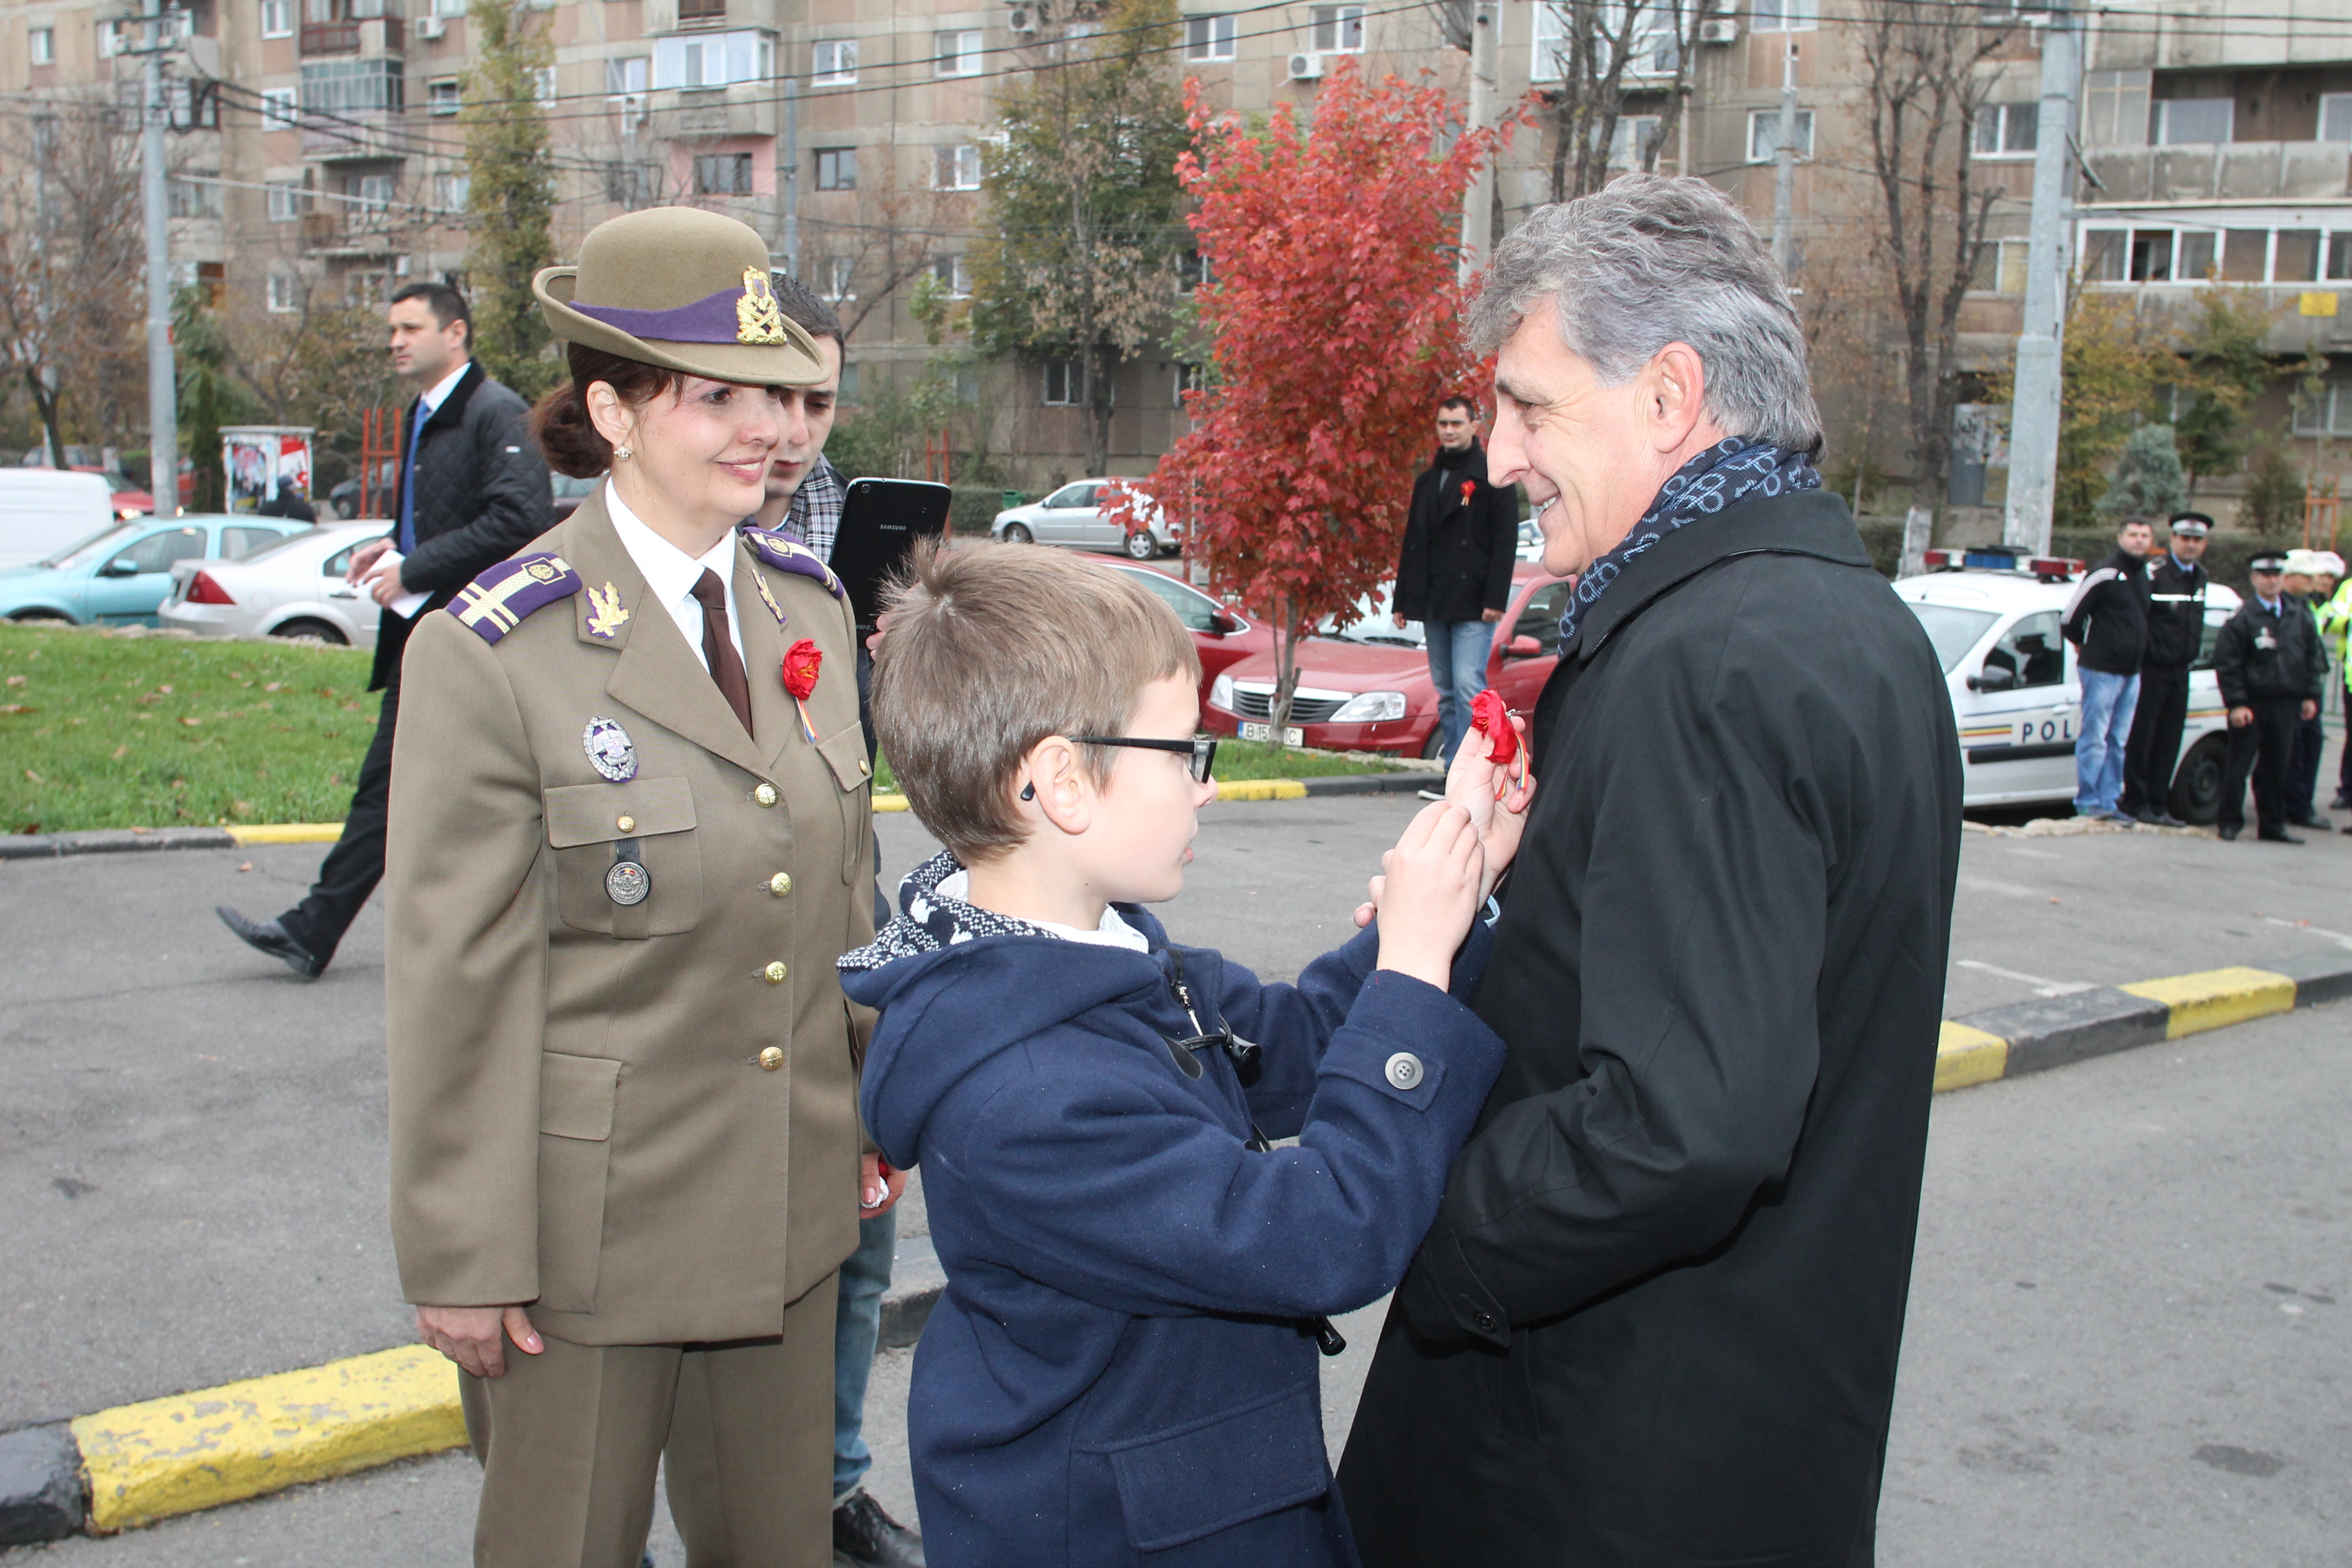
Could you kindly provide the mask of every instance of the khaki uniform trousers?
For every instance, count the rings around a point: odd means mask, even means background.
[[[460,1373],[462,1405],[473,1452],[485,1469],[474,1548],[477,1568],[637,1568],[650,1526],[657,1463],[664,1458],[671,1513],[687,1548],[688,1568],[826,1568],[830,1564],[835,1278],[829,1277],[788,1307],[780,1337],[715,1344],[587,1347],[541,1333],[544,1351],[535,1357],[508,1345],[504,1375],[486,1380]]]

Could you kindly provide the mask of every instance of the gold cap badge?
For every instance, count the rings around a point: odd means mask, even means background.
[[[744,344],[776,345],[787,342],[782,312],[773,295],[767,272],[748,267],[743,273],[743,292],[738,302],[738,342]]]

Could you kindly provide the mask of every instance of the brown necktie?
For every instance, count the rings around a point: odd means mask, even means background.
[[[706,568],[690,592],[704,609],[703,647],[710,675],[748,734],[751,732],[752,719],[745,668],[731,638],[723,586],[717,574]]]

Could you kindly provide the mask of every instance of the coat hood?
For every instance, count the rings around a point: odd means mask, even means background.
[[[940,884],[964,868],[943,850],[908,873],[898,888],[899,912],[869,944],[837,960],[846,994],[882,1014],[865,1060],[860,1098],[866,1126],[892,1163],[906,1168],[919,1163],[922,1129],[940,1097],[985,1059],[1051,1027],[1141,993],[1165,996],[1166,933],[1158,920],[1134,904],[1112,907],[1151,944],[1150,953],[1069,940],[1030,921],[998,914],[940,892]]]

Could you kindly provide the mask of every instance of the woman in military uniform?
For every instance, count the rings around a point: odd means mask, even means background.
[[[856,1030],[832,960],[871,938],[869,774],[857,716],[852,613],[826,566],[785,539],[737,526],[757,509],[780,426],[778,389],[824,378],[815,345],[775,308],[763,241],[732,218],[676,207],[617,217],[586,237],[578,267],[544,270],[534,286],[551,328],[568,342],[572,382],[541,403],[533,428],[559,472],[611,478],[569,518],[420,625],[404,656],[403,727],[394,751],[387,870],[392,1216],[402,1280],[424,1338],[459,1363],[467,1426],[486,1473],[475,1542],[478,1564],[635,1565],[649,1525],[658,1459],[692,1565],[828,1563],[835,1270],[856,1243],[856,1218],[896,1198],[862,1158],[854,1105]]]

